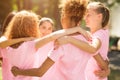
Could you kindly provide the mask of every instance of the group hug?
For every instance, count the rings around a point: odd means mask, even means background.
[[[91,2],[87,0],[66,0],[66,2],[62,3],[61,10],[61,25],[62,29],[60,30],[54,31],[54,22],[51,18],[43,17],[40,20],[38,15],[32,11],[22,10],[18,12],[11,12],[6,18],[2,26],[2,34],[0,38],[0,56],[2,64],[2,80],[108,80],[108,77],[110,73],[108,54],[109,42],[109,22],[110,14],[109,10],[103,3],[99,2]],[[89,27],[89,31],[88,31],[82,28],[85,27]],[[84,19],[85,23],[85,26],[81,25]]]

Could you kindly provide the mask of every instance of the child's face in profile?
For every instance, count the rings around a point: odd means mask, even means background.
[[[95,26],[96,27],[101,24],[101,19],[102,17],[100,13],[98,13],[93,9],[88,9],[86,13],[85,20],[87,28],[88,27],[94,27]]]

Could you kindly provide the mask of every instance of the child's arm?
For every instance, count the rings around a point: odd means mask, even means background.
[[[98,70],[94,71],[95,75],[99,77],[100,79],[104,79],[106,77],[110,74],[110,70],[109,66],[108,68],[109,64],[108,60],[103,60],[103,59],[100,54],[96,54],[98,55],[93,56],[95,60],[96,60],[98,64],[101,69],[102,70]]]
[[[80,33],[88,40],[91,40],[92,36],[91,38],[91,33],[90,32],[85,30],[80,27],[79,32]]]
[[[24,69],[20,69],[14,66],[13,68],[12,66],[12,70],[11,70],[14,76],[20,75],[29,76],[35,76],[40,77],[44,75],[44,73],[46,73],[49,68],[54,64],[54,61],[52,60],[48,57],[42,65],[38,68],[25,69],[24,71]]]
[[[107,69],[109,70],[98,70],[94,71],[95,75],[99,77],[101,79],[103,79],[107,77],[108,75],[109,77],[110,71],[111,73],[110,68]]]
[[[7,40],[0,42],[0,47],[3,48],[7,47],[14,44],[24,41],[27,41],[35,39],[31,37],[26,37],[28,38],[23,38],[13,39]]]
[[[35,47],[38,48],[44,45],[49,42],[54,40],[60,37],[71,34],[78,32],[79,32],[80,28],[81,27],[75,27],[73,28],[60,30],[52,33],[48,35],[38,39],[37,41],[36,39],[36,43]]]
[[[88,44],[88,43],[81,40],[79,40],[75,38],[68,36],[64,36],[66,37],[63,37],[60,39],[57,40],[61,43],[59,44],[63,43],[61,44],[70,43],[84,51],[88,52],[88,53],[92,54],[96,53],[99,48],[100,48],[101,44],[100,40],[98,39],[94,39],[93,43],[92,44]],[[108,69],[108,65],[103,59],[100,54],[98,54],[94,56],[95,59],[102,69],[106,69],[104,70]]]
[[[87,42],[85,42],[81,40],[68,36],[65,36],[58,39],[58,40],[60,44],[64,44],[69,43],[79,48],[84,51],[89,52],[87,53],[93,54],[100,48],[101,44],[99,40],[98,39],[94,39],[93,43],[91,44],[90,44]]]
[[[97,62],[99,66],[102,70],[108,70],[108,64],[109,66],[108,62],[105,61],[99,53],[98,54],[93,56],[94,58]]]

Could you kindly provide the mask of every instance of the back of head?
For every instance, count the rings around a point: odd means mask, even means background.
[[[8,39],[12,39],[26,37],[39,37],[39,30],[38,21],[39,21],[38,17],[35,13],[26,11],[21,11],[19,12],[14,16],[12,20],[8,26],[8,27],[6,31],[5,35]]]
[[[101,13],[102,15],[102,24],[101,22],[102,26],[103,27],[107,26],[107,25],[109,22],[110,15],[109,10],[103,3],[99,2],[91,2],[89,3],[87,8],[90,9],[94,9],[97,13]]]
[[[3,35],[4,34],[7,27],[10,22],[14,16],[15,16],[16,12],[10,12],[5,19],[2,26],[2,34],[0,35]]]
[[[76,25],[81,21],[86,11],[86,6],[88,2],[88,0],[65,0],[67,1],[61,4],[62,6],[62,15],[68,15],[66,16],[70,17],[71,20],[75,22]]]

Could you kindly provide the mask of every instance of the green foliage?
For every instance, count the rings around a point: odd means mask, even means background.
[[[116,0],[117,3],[120,3],[120,0]]]
[[[3,21],[9,12],[12,11],[12,4],[11,0],[1,0],[0,3],[0,11],[1,9],[0,14],[0,24],[4,23],[3,22]]]
[[[111,73],[108,79],[109,80],[120,80],[120,70],[111,70]]]

